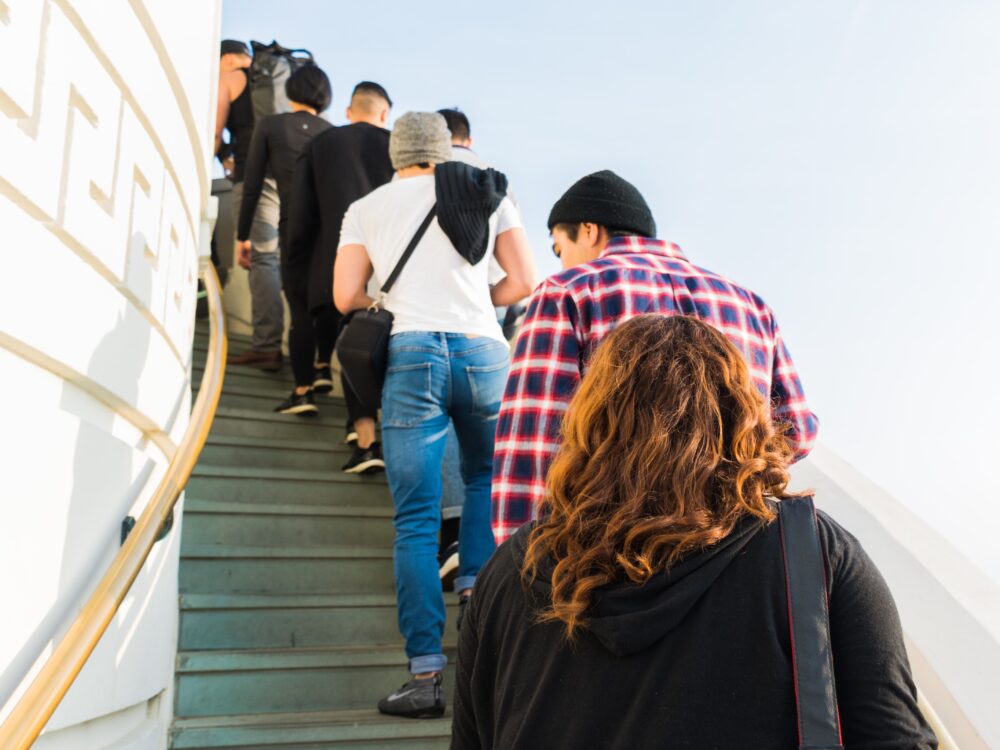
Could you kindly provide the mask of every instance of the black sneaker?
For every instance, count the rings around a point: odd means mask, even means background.
[[[458,542],[453,542],[439,555],[439,575],[442,585],[443,591],[451,591],[457,574],[459,562],[458,547]]]
[[[359,440],[358,434],[351,423],[348,423],[346,427],[345,438],[344,443],[351,446],[355,446]]]
[[[278,413],[308,416],[316,415],[318,411],[312,391],[308,391],[304,394],[296,394],[294,388],[289,397],[273,410]]]
[[[438,673],[431,677],[420,679],[413,679],[391,694],[380,700],[378,704],[378,710],[384,714],[400,716],[411,718],[439,718],[445,713],[445,702],[442,689],[442,675]]]
[[[382,455],[380,446],[378,442],[374,442],[369,448],[360,448],[355,444],[351,459],[341,468],[344,472],[352,474],[372,474],[384,471],[385,465]]]
[[[313,385],[313,390],[317,393],[325,395],[331,393],[334,385],[332,380],[330,366],[320,367],[315,369],[315,373]]]
[[[459,596],[459,609],[456,624],[456,629],[460,631],[461,627],[468,604],[471,598],[471,594],[465,594]]]

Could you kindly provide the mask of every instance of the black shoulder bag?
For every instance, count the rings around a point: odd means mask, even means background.
[[[788,616],[792,650],[792,661],[800,750],[842,750],[843,744],[837,700],[830,632],[826,568],[813,498],[803,497],[778,502],[781,539],[788,604]]]
[[[336,352],[343,372],[351,388],[362,404],[375,407],[379,404],[388,362],[388,348],[393,322],[393,314],[383,307],[385,296],[394,284],[403,268],[422,238],[436,214],[436,203],[422,222],[391,273],[379,291],[378,297],[369,308],[352,312],[345,321],[336,343]]]

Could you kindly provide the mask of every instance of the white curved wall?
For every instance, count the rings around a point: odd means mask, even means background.
[[[4,614],[0,621],[0,703],[7,711],[24,675],[62,631],[118,548],[120,523],[126,514],[139,515],[187,426],[190,403],[189,373],[198,255],[207,252],[209,177],[217,68],[219,0],[0,0],[0,425],[0,585]],[[164,746],[170,710],[177,619],[176,588],[179,527],[157,547],[103,641],[54,718],[38,747]]]

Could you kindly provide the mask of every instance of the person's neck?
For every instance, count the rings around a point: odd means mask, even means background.
[[[316,109],[307,105],[293,101],[289,103],[292,112],[306,112],[315,116],[317,113]]]
[[[359,116],[353,115],[348,118],[351,125],[352,124],[366,124],[381,128],[385,127],[380,115],[364,116],[365,115]]]
[[[427,167],[421,167],[417,165],[413,165],[397,170],[397,175],[400,179],[404,179],[412,177],[425,176],[434,174],[434,165]]]

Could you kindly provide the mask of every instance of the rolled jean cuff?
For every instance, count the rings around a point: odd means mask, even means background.
[[[409,670],[412,675],[434,672],[439,672],[443,671],[448,662],[447,656],[443,654],[433,654],[414,657],[409,660]]]
[[[473,576],[457,576],[454,580],[453,590],[456,592],[460,592],[474,587],[476,576],[472,575]]]

